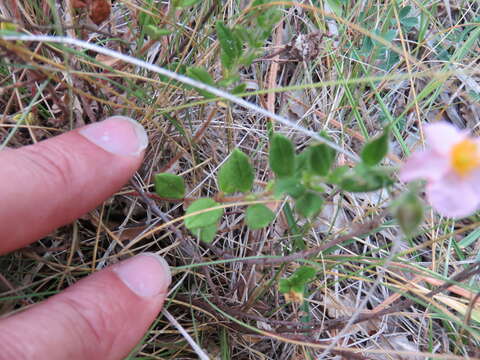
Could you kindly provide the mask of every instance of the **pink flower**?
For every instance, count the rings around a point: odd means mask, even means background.
[[[441,214],[448,217],[459,218],[471,215],[480,207],[480,140],[470,136],[468,131],[461,131],[446,122],[440,122],[425,126],[425,130],[427,146],[425,150],[413,153],[407,160],[400,172],[400,179],[405,182],[424,178],[427,182],[426,189],[427,201]]]

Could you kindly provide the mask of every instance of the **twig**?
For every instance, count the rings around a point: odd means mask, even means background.
[[[129,181],[133,187],[134,187],[138,194],[157,216],[165,223],[169,223],[170,219],[168,219],[167,215],[161,211],[157,205],[145,192],[134,180]],[[180,231],[174,225],[170,224],[168,227],[178,238],[179,239],[183,239],[183,237]]]
[[[282,257],[253,259],[251,258],[246,259],[238,258],[237,261],[249,264],[267,265],[278,264],[294,261],[300,259],[308,258],[315,255],[324,250],[328,249],[353,238],[370,232],[379,226],[379,220],[377,219],[365,224],[359,225],[357,229],[352,231],[346,235],[340,236],[331,240],[325,244],[320,245],[313,248],[301,251],[288,255]],[[207,246],[219,255],[218,256],[228,259],[235,259],[236,257],[230,254],[224,252],[220,252],[212,246]]]
[[[65,31],[66,30],[87,30],[91,32],[97,33],[112,39],[122,42],[128,46],[129,42],[123,39],[116,37],[112,34],[106,31],[101,30],[93,26],[86,24],[82,24],[80,25],[61,25],[61,29]],[[29,24],[29,26],[38,30],[56,30],[58,25],[45,25]],[[0,17],[0,22],[4,22],[14,24],[19,26],[24,27],[23,25],[16,20]]]
[[[267,87],[268,89],[272,89],[277,87],[276,81],[279,68],[279,64],[275,60],[277,60],[280,58],[275,56],[274,59],[274,62],[271,64],[270,69],[268,74]],[[283,32],[283,21],[280,21],[276,28],[275,39],[275,45],[277,46],[281,44]],[[267,94],[267,109],[272,112],[276,111],[275,110],[275,101],[276,95],[273,91]]]
[[[211,360],[208,356],[198,345],[191,337],[188,333],[169,312],[165,309],[163,309],[162,312],[163,314],[170,322],[182,335],[194,350],[201,360]]]
[[[64,43],[90,50],[109,56],[168,77],[172,79],[199,89],[207,91],[217,96],[225,99],[245,108],[247,108],[272,119],[280,123],[304,134],[321,143],[325,144],[355,161],[359,159],[358,155],[346,150],[342,147],[333,142],[326,139],[314,131],[308,129],[284,117],[269,111],[259,106],[220,89],[166,69],[125,54],[100,46],[80,40],[67,37],[61,37],[42,35],[3,35],[0,39],[16,41],[30,41],[45,42]]]
[[[480,262],[477,263],[457,274],[440,286],[425,295],[427,297],[432,297],[454,285],[459,282],[463,281],[479,273],[480,273]],[[406,299],[386,309],[373,313],[359,315],[357,319],[351,325],[362,322],[370,320],[393,313],[398,312],[414,304],[413,299]],[[337,328],[341,326],[350,319],[350,316],[329,320],[325,327],[325,330],[329,330]]]
[[[171,324],[177,328],[182,335],[198,355],[200,359],[205,360],[203,359],[209,360],[209,358],[196,342],[195,342],[185,330],[167,310],[163,308],[162,312],[171,323]],[[168,217],[161,211],[153,200],[147,196],[141,187],[132,180],[131,181],[132,185],[154,213],[162,219],[166,223],[169,221]],[[184,238],[183,237],[180,231],[174,226],[170,224],[169,229],[180,239]]]
[[[198,25],[197,28],[202,28],[203,26],[211,16],[216,8],[217,8],[219,4],[218,0],[215,0],[205,15],[203,16]],[[188,37],[184,37],[177,49],[182,49],[185,54],[187,50],[188,51],[187,47],[189,44],[190,40]],[[175,51],[174,53],[172,53],[167,62],[164,62],[163,66],[164,66],[172,62],[176,55]]]

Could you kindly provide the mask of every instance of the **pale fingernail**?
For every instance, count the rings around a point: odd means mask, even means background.
[[[167,293],[171,280],[171,274],[170,269],[167,263],[162,257],[152,253],[143,253],[114,265],[113,270],[128,288],[141,297],[151,297]]]
[[[129,156],[135,156],[140,154],[148,146],[148,138],[145,130],[140,123],[130,118],[122,116],[113,116],[104,120],[87,126],[81,129],[79,133],[91,142],[105,150],[116,155]]]

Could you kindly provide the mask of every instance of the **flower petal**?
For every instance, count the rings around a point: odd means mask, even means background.
[[[401,181],[406,182],[419,179],[425,179],[431,181],[435,181],[442,178],[448,172],[450,165],[448,157],[440,155],[436,152],[429,150],[419,151],[413,153],[406,161],[402,167],[399,176]]]
[[[460,178],[454,174],[450,173],[440,180],[428,183],[426,188],[427,200],[432,206],[437,211],[444,216],[455,218],[461,218],[473,214],[480,206],[480,193],[476,191],[471,185],[471,183]]]
[[[476,169],[478,170],[474,170],[464,181],[479,195],[480,198],[480,169]]]
[[[468,135],[468,131],[462,131],[458,129],[454,126],[448,123],[444,122],[438,122],[430,124],[424,126],[427,144],[432,150],[439,153],[443,155],[449,155],[451,150],[452,146],[466,138]]]

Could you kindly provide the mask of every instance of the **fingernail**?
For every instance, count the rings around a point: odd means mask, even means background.
[[[105,150],[116,155],[129,156],[135,156],[140,154],[148,146],[148,138],[145,130],[140,123],[130,118],[123,116],[113,116],[104,120],[87,126],[81,129],[79,133],[91,142]]]
[[[113,267],[113,270],[128,288],[141,297],[152,297],[161,294],[166,294],[171,281],[171,274],[170,269],[167,263],[162,257],[152,253],[143,253],[121,262]]]

